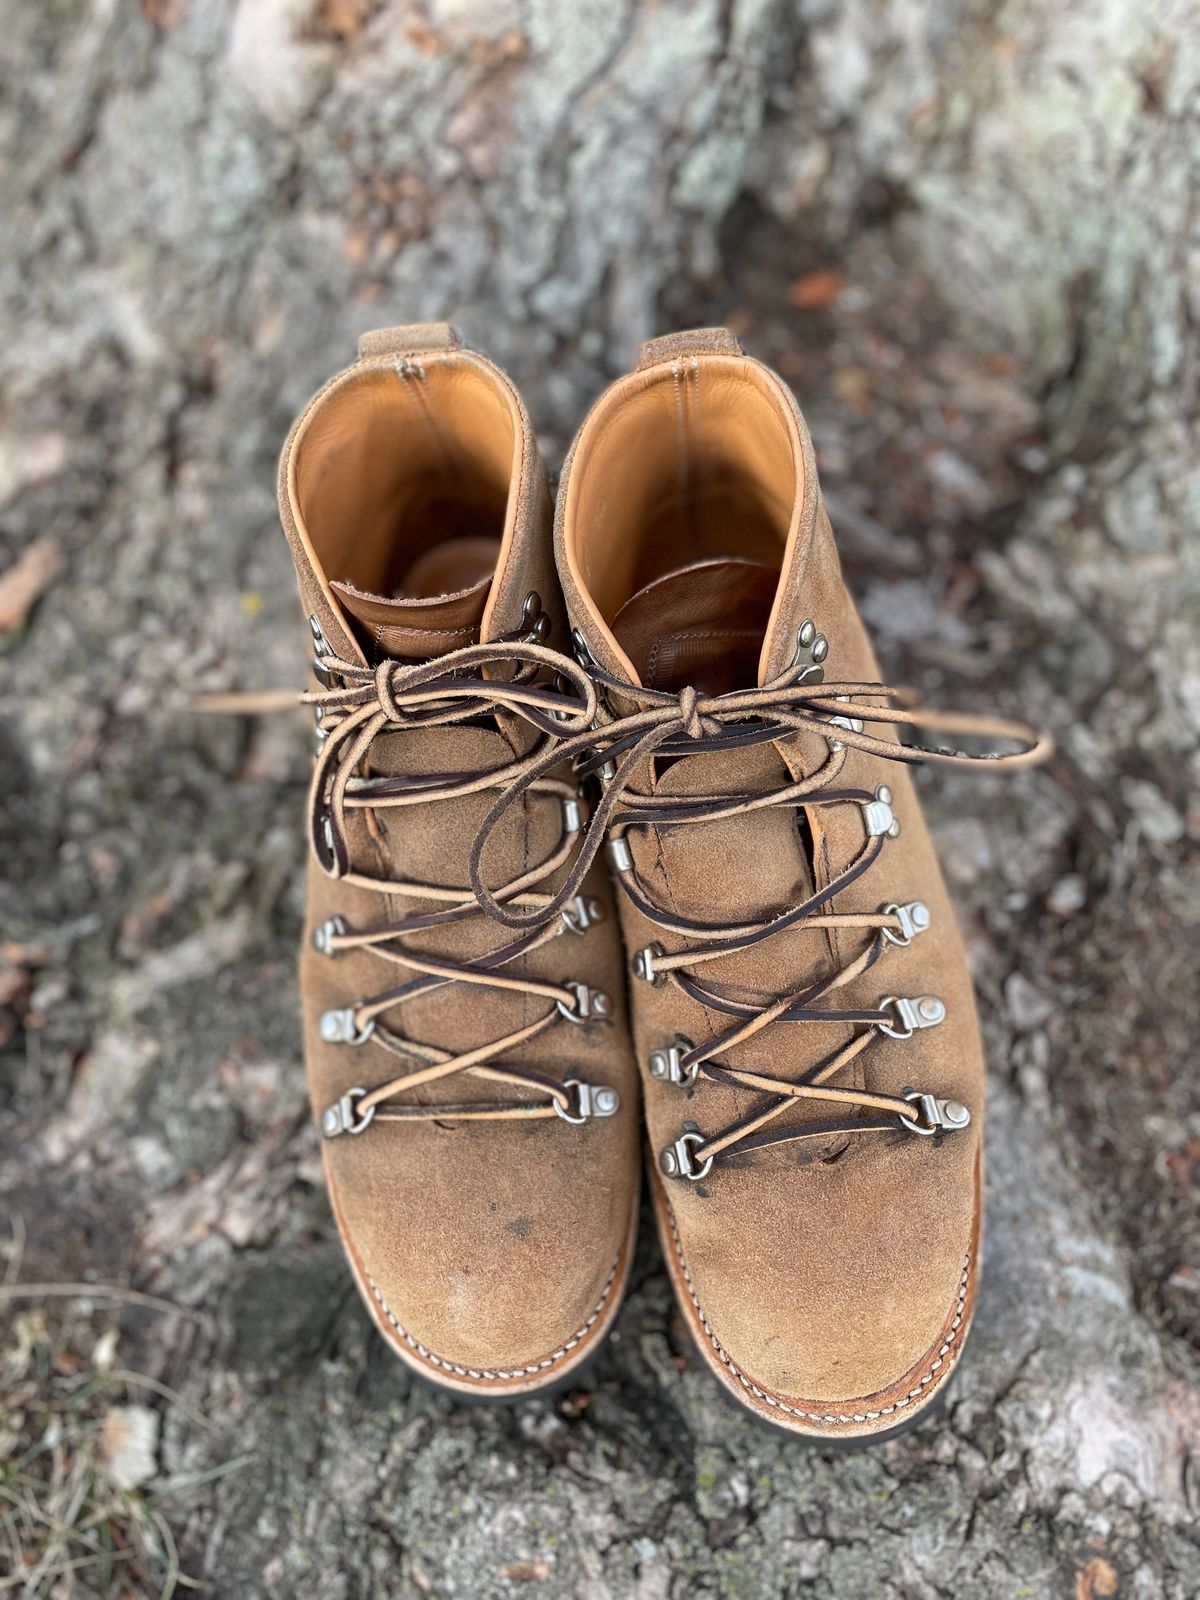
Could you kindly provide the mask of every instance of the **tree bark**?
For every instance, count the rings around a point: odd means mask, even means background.
[[[1200,7],[1194,1],[874,0],[631,0],[596,6],[481,0],[10,0],[0,9],[4,212],[0,564],[6,884],[0,892],[0,1203],[13,1228],[0,1311],[12,1390],[54,1403],[113,1328],[117,1365],[172,1388],[176,1399],[126,1385],[163,1415],[156,1491],[190,1573],[215,1596],[544,1595],[549,1600],[1076,1595],[1182,1600],[1200,1590],[1195,1521],[1198,1111],[1194,1086],[1200,750],[1200,479],[1195,448],[1200,277]],[[991,1062],[988,1246],[977,1325],[952,1398],[935,1428],[854,1459],[804,1452],[726,1411],[683,1338],[648,1234],[628,1307],[586,1394],[507,1412],[450,1410],[384,1356],[351,1294],[327,1213],[299,1058],[292,954],[300,917],[304,719],[206,719],[187,710],[192,691],[301,682],[303,637],[274,506],[274,459],[292,414],[371,326],[447,316],[513,372],[556,458],[594,395],[652,331],[720,317],[790,378],[810,419],[848,571],[892,675],[946,701],[1049,721],[1062,752],[1052,768],[1005,785],[936,777],[923,785],[975,962]],[[86,1274],[190,1307],[195,1315],[15,1291]],[[158,1594],[150,1559],[127,1582]],[[59,1368],[38,1378],[36,1350],[58,1352]],[[102,1592],[82,1570],[63,1594]]]

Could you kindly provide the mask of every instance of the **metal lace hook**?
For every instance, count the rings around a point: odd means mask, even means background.
[[[358,1102],[368,1093],[362,1086],[355,1086],[326,1108],[321,1117],[321,1132],[328,1140],[343,1134],[357,1135],[363,1133],[373,1120],[377,1109],[373,1105],[360,1115],[357,1111]]]
[[[933,1136],[945,1131],[954,1131],[967,1127],[971,1121],[970,1110],[962,1103],[953,1099],[936,1097],[932,1094],[911,1089],[904,1092],[904,1099],[918,1107],[918,1115],[912,1118],[902,1112],[897,1112],[900,1121],[910,1132],[923,1136]]]
[[[714,1157],[710,1155],[700,1166],[696,1166],[692,1152],[694,1148],[704,1145],[704,1138],[699,1132],[684,1132],[675,1141],[664,1147],[659,1158],[659,1166],[665,1176],[698,1181],[704,1178],[712,1168]]]

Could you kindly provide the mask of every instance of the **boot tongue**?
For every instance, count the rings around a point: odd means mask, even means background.
[[[342,580],[331,583],[353,625],[369,661],[392,657],[408,660],[426,660],[477,642],[499,550],[499,541],[493,538],[469,537],[446,541],[424,552],[405,571],[399,586],[391,595],[371,593]]]
[[[698,562],[657,579],[630,598],[613,619],[612,632],[647,688],[672,692],[688,685],[714,695],[755,687],[765,632],[778,587],[778,571],[751,560],[728,558]],[[636,841],[634,847],[667,871],[679,903],[691,912],[714,921],[718,910],[736,920],[760,917],[784,904],[802,901],[813,892],[806,841],[799,837],[795,811],[769,807],[756,813],[751,823],[743,815],[711,821],[703,829],[702,849],[697,829],[660,830],[657,839]],[[786,768],[772,746],[700,753],[659,764],[655,791],[662,796],[774,790],[789,779]],[[772,947],[780,982],[799,986],[813,968],[813,945],[786,939]],[[762,955],[753,950],[715,962],[706,974],[722,984],[762,986]]]
[[[620,609],[611,629],[646,687],[670,691],[690,685],[711,695],[754,686],[762,643],[778,584],[778,573],[761,563],[731,557],[698,562],[656,579],[632,596]]]

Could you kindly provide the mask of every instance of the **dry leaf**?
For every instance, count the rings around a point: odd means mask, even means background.
[[[406,28],[405,35],[419,53],[427,58],[442,53],[446,48],[446,42],[443,35],[434,28],[421,23],[415,23]]]
[[[1090,1559],[1077,1575],[1075,1589],[1076,1600],[1104,1600],[1117,1594],[1119,1581],[1117,1572],[1107,1560],[1097,1556]]]
[[[103,1425],[102,1440],[106,1475],[113,1486],[120,1490],[129,1490],[137,1487],[154,1476],[157,1470],[157,1450],[159,1430],[159,1415],[148,1407],[137,1404],[110,1408]]]
[[[119,1337],[116,1327],[110,1327],[97,1340],[92,1353],[91,1364],[96,1371],[104,1373],[109,1371],[113,1368]]]
[[[362,30],[370,16],[373,0],[322,0],[314,22],[314,31],[320,36],[345,41],[354,40]]]
[[[871,374],[867,369],[857,366],[846,366],[835,369],[830,380],[833,391],[840,401],[861,416],[868,415],[872,407]]]
[[[182,20],[183,0],[142,0],[143,13],[149,22],[160,31],[170,31]]]
[[[371,241],[369,232],[364,226],[358,226],[351,230],[346,236],[343,242],[343,251],[346,261],[353,266],[361,265],[365,260],[369,252]]]
[[[60,545],[53,537],[46,536],[31,543],[13,566],[9,567],[0,578],[0,631],[12,629],[23,624],[37,600],[64,568],[65,558]]]
[[[829,270],[819,270],[807,274],[794,281],[789,288],[789,298],[792,304],[803,309],[824,309],[833,305],[847,284],[846,278],[837,272]]]

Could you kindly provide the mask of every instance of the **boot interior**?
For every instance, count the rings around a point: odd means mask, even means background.
[[[499,554],[520,440],[512,399],[486,371],[461,359],[441,358],[359,371],[319,402],[296,445],[292,469],[293,506],[326,578],[378,596],[420,599],[462,592],[491,577]]]
[[[673,689],[685,682],[716,690],[746,686],[756,680],[757,664],[803,473],[777,390],[760,370],[740,359],[707,357],[636,375],[613,391],[591,418],[570,478],[569,551],[586,592],[639,674],[650,686]]]

